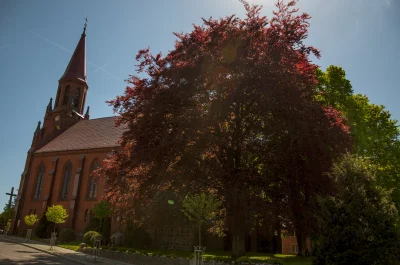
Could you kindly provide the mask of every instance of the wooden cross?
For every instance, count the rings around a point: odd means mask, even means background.
[[[14,187],[12,187],[11,192],[12,193],[7,193],[5,194],[10,196],[8,205],[8,209],[9,209],[11,208],[12,198],[17,196],[18,195],[13,193],[14,191]]]

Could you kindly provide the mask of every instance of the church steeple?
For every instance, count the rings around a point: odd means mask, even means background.
[[[86,25],[79,41],[73,54],[65,71],[63,75],[60,79],[60,83],[63,80],[77,79],[81,81],[86,83],[87,82],[86,77],[86,47],[85,43],[86,39]]]
[[[55,103],[54,110],[66,109],[71,108],[76,112],[82,115],[83,114],[87,90],[88,90],[88,86],[86,76],[86,34],[87,20],[86,20],[83,31],[73,54],[71,57],[63,75],[61,77],[59,81],[59,86]]]

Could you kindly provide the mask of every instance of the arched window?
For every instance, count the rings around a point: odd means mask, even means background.
[[[56,97],[56,101],[54,107],[54,108],[58,107],[59,102],[60,98],[60,92],[61,88],[59,85]]]
[[[80,99],[81,91],[80,93],[80,88],[77,88],[76,92],[74,96],[73,101],[74,108],[78,108]]]
[[[97,160],[96,160],[92,162],[90,169],[89,179],[89,183],[88,198],[91,199],[95,199],[97,196],[98,183],[96,181],[93,175],[93,173],[99,166],[99,164]]]
[[[39,170],[36,181],[36,185],[34,195],[34,199],[39,199],[41,194],[42,189],[44,181],[45,170],[45,166],[43,165],[41,165],[39,169]]]
[[[69,188],[71,179],[72,171],[72,166],[71,162],[68,162],[65,168],[63,180],[63,183],[61,191],[61,198],[62,200],[66,200],[68,196]]]
[[[70,92],[70,88],[68,85],[65,89],[63,100],[63,105],[68,105],[69,101]]]
[[[88,219],[88,215],[89,211],[90,210],[86,209],[84,217],[84,221],[85,223]]]

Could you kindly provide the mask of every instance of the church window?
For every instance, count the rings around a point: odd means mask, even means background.
[[[73,99],[74,108],[78,108],[80,99],[81,91],[80,93],[80,88],[77,88],[76,92]]]
[[[69,101],[70,92],[70,88],[68,85],[65,89],[65,91],[63,101],[63,105],[68,105]]]
[[[93,174],[93,173],[99,166],[98,162],[96,159],[92,164],[90,168],[89,181],[89,185],[88,198],[91,199],[95,199],[97,196],[98,183],[97,183]]]
[[[39,169],[39,171],[37,177],[35,190],[34,195],[34,199],[39,199],[41,194],[42,189],[44,181],[45,170],[45,166],[43,165],[41,165]]]
[[[53,107],[57,107],[59,103],[60,96],[60,92],[61,88],[59,85],[56,98],[55,106]]]
[[[86,209],[84,217],[84,221],[85,223],[88,219],[88,215],[89,211],[90,210]]]
[[[72,166],[71,162],[68,162],[65,168],[63,182],[61,193],[61,198],[62,200],[66,200],[68,196],[69,188],[71,179],[72,171]]]

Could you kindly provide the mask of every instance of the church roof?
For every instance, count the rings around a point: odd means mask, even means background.
[[[86,82],[86,46],[85,44],[86,36],[85,32],[83,32],[74,52],[66,69],[63,75],[60,80],[67,79],[78,79],[84,82]]]
[[[117,117],[104,117],[106,118],[101,118],[89,120],[81,120],[44,146],[35,152],[38,153],[68,151],[104,148],[120,146],[119,141],[125,129],[123,126],[115,127],[115,121]]]

